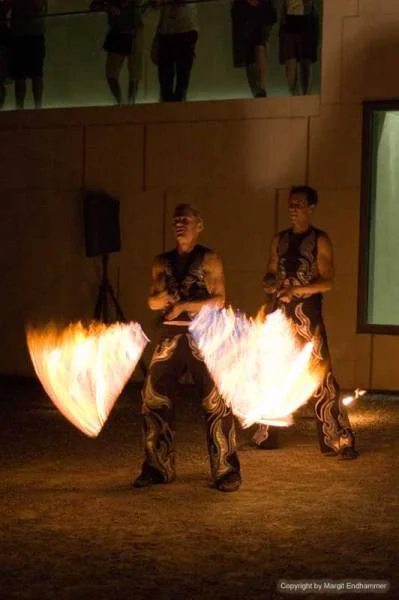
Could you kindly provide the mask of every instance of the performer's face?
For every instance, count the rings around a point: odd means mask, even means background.
[[[190,211],[182,211],[181,213],[175,214],[172,220],[172,224],[175,234],[175,238],[178,243],[182,243],[189,244],[195,242],[202,228],[197,220],[194,216]]]
[[[290,195],[288,203],[288,210],[289,220],[292,227],[303,227],[310,224],[313,211],[314,207],[308,204],[307,198],[305,194],[299,193],[295,193]]]

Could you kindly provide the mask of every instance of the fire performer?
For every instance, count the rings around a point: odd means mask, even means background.
[[[148,303],[151,310],[164,312],[160,340],[155,350],[143,390],[143,402],[145,457],[141,473],[133,484],[137,489],[154,484],[171,483],[175,477],[175,459],[173,425],[173,403],[177,379],[186,367],[190,371],[200,395],[206,421],[208,449],[212,476],[216,489],[226,492],[237,491],[241,482],[239,461],[236,450],[236,436],[234,419],[231,408],[227,406],[213,382],[189,330],[190,318],[205,305],[223,307],[225,299],[224,274],[221,260],[213,251],[196,243],[203,228],[203,221],[199,211],[189,204],[180,204],[175,209],[172,223],[176,242],[176,248],[156,257],[152,269],[152,283]]]
[[[326,332],[322,314],[322,294],[332,289],[334,277],[333,250],[331,242],[326,233],[312,226],[312,216],[318,201],[317,191],[307,186],[292,187],[289,197],[288,210],[291,228],[280,232],[273,238],[268,269],[263,281],[265,291],[269,299],[275,298],[268,310],[280,307],[291,320],[296,334],[301,341],[307,342],[314,338],[314,359],[324,367],[324,380],[314,396],[314,407],[318,436],[321,452],[328,456],[337,456],[342,460],[356,459],[357,455],[353,434],[345,407],[341,404],[340,389],[333,373]],[[260,449],[270,449],[278,447],[277,428],[260,425],[253,438]]]

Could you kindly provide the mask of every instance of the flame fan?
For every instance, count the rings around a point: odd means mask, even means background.
[[[263,423],[284,426],[292,423],[292,413],[309,399],[320,384],[323,374],[321,369],[312,358],[313,342],[300,345],[289,321],[281,310],[273,311],[265,320],[249,318],[231,308],[218,310],[204,306],[190,325],[190,330],[202,354],[206,364],[220,392],[245,428],[255,423]]]
[[[27,328],[27,342],[30,355],[37,375],[46,392],[59,411],[73,424],[88,436],[94,437],[99,434],[123,388],[134,370],[148,341],[139,324],[135,323],[117,323],[110,325],[94,322],[86,328],[80,321],[62,329],[53,324],[47,326],[43,329]]]

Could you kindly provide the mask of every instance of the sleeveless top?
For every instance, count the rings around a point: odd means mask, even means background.
[[[189,32],[194,30],[198,31],[197,7],[192,4],[188,5],[183,2],[178,4],[171,4],[161,7],[160,17],[158,27],[158,33],[162,35],[172,35]]]
[[[279,286],[284,287],[299,285],[308,285],[314,281],[319,277],[319,273],[317,263],[318,241],[323,232],[315,227],[310,227],[306,232],[300,233],[294,233],[292,229],[288,229],[280,232],[279,237],[277,250],[278,256],[278,268],[277,273]],[[293,305],[301,303],[310,307],[314,310],[321,310],[322,302],[322,294],[318,293],[299,297],[293,297],[291,303]]]
[[[182,302],[206,299],[210,297],[205,280],[205,272],[203,266],[203,262],[205,255],[209,250],[208,248],[200,245],[196,245],[191,252],[181,254],[175,249],[164,253],[160,256],[164,266],[166,288],[170,294],[178,294]],[[178,316],[177,321],[189,321],[191,317],[190,313],[185,312]]]

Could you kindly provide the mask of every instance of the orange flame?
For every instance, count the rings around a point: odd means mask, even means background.
[[[208,368],[220,392],[232,407],[234,413],[246,428],[256,422],[283,426],[291,424],[293,412],[308,400],[321,383],[322,371],[314,365],[312,358],[313,342],[301,347],[298,343],[290,322],[280,310],[273,312],[264,320],[260,318],[255,320],[239,313],[235,313],[232,308],[219,310],[203,307],[191,324],[190,329]]]
[[[49,397],[64,416],[85,434],[91,437],[98,436],[112,408],[133,371],[148,341],[140,326],[135,323],[105,325],[101,323],[93,323],[86,328],[80,321],[61,329],[52,323],[41,329],[27,327],[27,342],[30,355],[37,375]]]

